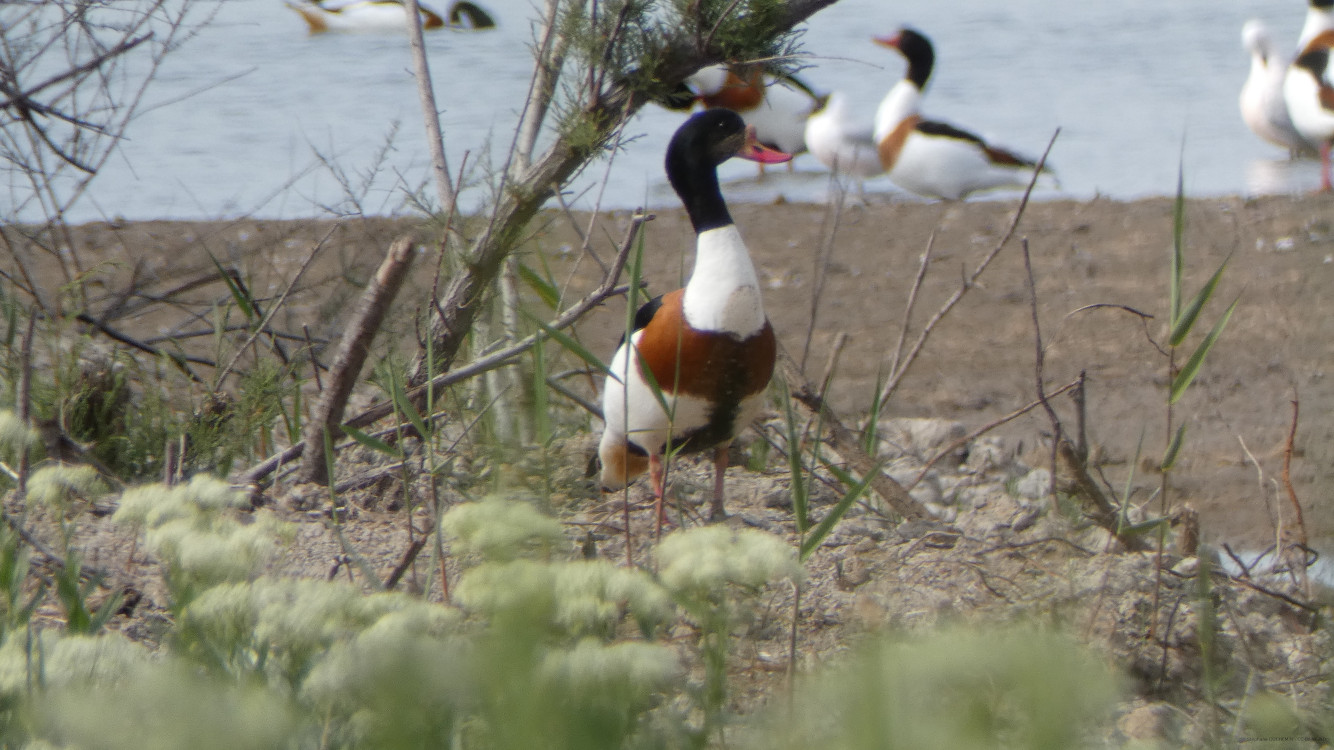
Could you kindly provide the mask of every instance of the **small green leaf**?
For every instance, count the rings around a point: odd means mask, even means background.
[[[220,276],[228,288],[233,299],[248,320],[254,320],[259,317],[252,299],[242,289],[231,275],[210,252],[209,256]]]
[[[1186,424],[1184,423],[1179,426],[1170,443],[1166,451],[1161,464],[1161,470],[1165,472],[1170,471],[1174,466],[1180,450],[1183,443],[1186,429]]]
[[[554,310],[559,305],[560,295],[555,285],[525,264],[519,263],[518,268],[519,275],[547,306]]]
[[[1169,520],[1165,518],[1156,518],[1133,524],[1123,524],[1119,526],[1117,536],[1131,535],[1132,536],[1138,536],[1165,526]]]
[[[1175,404],[1185,392],[1196,376],[1205,358],[1217,340],[1239,302],[1239,298],[1235,299],[1173,380],[1169,397],[1169,404]]]
[[[876,473],[880,472],[884,461],[877,461],[872,468],[860,481],[856,481],[853,476],[841,468],[825,460],[824,465],[842,483],[850,488],[844,496],[817,525],[808,537],[803,540],[798,558],[804,562],[824,540],[850,508],[869,486]]]
[[[1227,261],[1224,261],[1208,281],[1190,301],[1175,322],[1169,338],[1169,345],[1173,347],[1179,346],[1192,328],[1201,310],[1211,297],[1227,265]]]
[[[810,524],[808,513],[808,490],[807,479],[800,453],[801,437],[795,412],[791,398],[783,398],[785,409],[785,418],[788,465],[796,528],[799,536],[804,535],[808,529]],[[787,385],[783,383],[780,390],[784,394],[788,393]]]
[[[359,429],[346,425],[340,427],[345,434],[364,446],[383,454],[399,459],[403,459],[403,454],[400,449]]]
[[[424,440],[429,437],[430,433],[420,413],[408,397],[398,378],[394,377],[391,383],[391,391],[392,399],[398,411],[408,418],[420,437]]]
[[[1133,490],[1133,483],[1135,475],[1135,469],[1139,464],[1143,446],[1144,438],[1144,432],[1142,428],[1138,441],[1134,457],[1130,464],[1120,500],[1120,518],[1119,523],[1123,525],[1126,523],[1127,513],[1130,506],[1130,500]]]
[[[1181,304],[1182,279],[1184,263],[1184,227],[1185,223],[1184,172],[1184,143],[1182,153],[1179,157],[1178,179],[1173,211],[1173,244],[1170,269],[1169,305],[1171,327],[1175,330],[1180,316]]]
[[[552,327],[524,309],[523,314],[529,318],[546,335],[557,342],[565,349],[578,357],[594,369],[605,375],[610,373],[610,367],[580,343],[565,333]]]

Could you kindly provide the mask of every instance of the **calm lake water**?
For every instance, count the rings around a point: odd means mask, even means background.
[[[1265,19],[1285,48],[1293,44],[1305,10],[1302,0],[1068,2],[1064,0],[1014,0],[1000,4],[842,0],[809,20],[803,40],[810,67],[801,75],[819,90],[845,90],[868,121],[884,91],[904,72],[897,54],[872,44],[868,38],[910,23],[935,41],[938,63],[926,98],[927,112],[1036,157],[1058,127],[1062,130],[1050,157],[1063,188],[1042,198],[1107,196],[1124,199],[1173,193],[1183,147],[1187,190],[1192,196],[1306,191],[1319,184],[1316,161],[1288,162],[1284,154],[1253,136],[1241,122],[1235,102],[1250,63],[1239,42],[1240,27],[1250,16]],[[133,123],[120,153],[104,170],[71,219],[221,218],[242,215],[288,218],[322,215],[326,206],[350,207],[340,181],[354,184],[355,202],[368,214],[405,212],[402,188],[419,188],[427,179],[425,142],[405,34],[308,34],[301,19],[278,0],[227,0],[199,36],[173,55],[147,97],[148,111]],[[495,32],[428,32],[427,42],[452,168],[504,155],[528,84],[534,6],[527,0],[483,0],[501,24]],[[640,136],[614,158],[594,163],[575,185],[578,206],[592,207],[604,174],[610,180],[600,202],[610,208],[673,204],[660,166],[665,142],[683,116],[650,106],[633,121],[629,134]],[[795,173],[774,172],[760,180],[749,163],[724,165],[730,199],[820,201],[827,192],[826,172],[809,155],[798,158]],[[867,189],[912,201],[881,177]],[[197,18],[215,6],[201,2]]]

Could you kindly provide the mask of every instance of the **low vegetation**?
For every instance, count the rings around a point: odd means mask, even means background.
[[[861,415],[840,414],[829,405],[838,347],[824,374],[789,360],[772,388],[773,415],[744,449],[749,466],[765,473],[765,507],[730,524],[701,525],[689,467],[675,468],[677,529],[656,539],[636,489],[602,497],[584,470],[598,364],[575,324],[596,305],[639,292],[647,215],[629,220],[600,284],[572,303],[540,253],[518,255],[541,200],[620,131],[610,114],[637,106],[694,64],[786,52],[784,33],[820,3],[709,3],[660,11],[691,23],[623,23],[651,8],[549,3],[539,46],[539,69],[558,75],[567,54],[587,75],[569,100],[553,101],[554,80],[538,109],[555,106],[561,138],[547,155],[524,154],[499,174],[490,217],[454,217],[451,186],[403,243],[388,243],[380,270],[320,255],[331,235],[308,225],[240,239],[254,247],[243,257],[292,258],[297,269],[270,285],[255,268],[208,251],[163,289],[59,220],[59,205],[45,225],[9,224],[0,231],[11,253],[0,280],[0,742],[8,747],[550,748],[1229,746],[1258,739],[1300,747],[1330,743],[1333,714],[1327,612],[1306,579],[1304,526],[1272,555],[1286,563],[1286,578],[1223,573],[1172,499],[1174,464],[1191,445],[1172,417],[1237,305],[1210,304],[1223,268],[1193,296],[1186,295],[1181,191],[1163,289],[1169,430],[1153,465],[1161,481],[1156,507],[1112,489],[1089,452],[1074,381],[1058,393],[1043,393],[1042,338],[1034,312],[1037,392],[1026,410],[1049,414],[1052,461],[1047,471],[1016,472],[987,436],[992,425],[927,443],[915,453],[880,415],[933,334],[999,253],[1029,250],[1013,238],[1025,208],[912,340],[910,302],[893,367]],[[974,518],[914,491],[927,476],[975,492]],[[428,247],[429,280],[395,299],[396,283],[415,254],[392,248]],[[72,169],[93,167],[52,139],[28,146]],[[34,158],[27,173],[53,197],[63,184]],[[867,583],[882,580],[901,606],[885,604]],[[377,220],[349,220],[335,229],[346,237]],[[180,29],[158,4],[144,16]],[[342,341],[372,341],[369,361]],[[355,325],[334,313],[356,305]]]

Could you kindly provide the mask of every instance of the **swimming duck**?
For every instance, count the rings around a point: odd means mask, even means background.
[[[343,2],[332,0],[290,0],[286,4],[305,19],[311,33],[331,31],[383,31],[404,29],[407,21],[407,8],[401,0],[347,0]],[[444,15],[423,3],[418,3],[423,29],[429,30],[445,28],[464,29],[482,29],[495,27],[495,22],[487,12],[469,0],[457,0]]]
[[[685,287],[649,301],[637,311],[628,341],[623,339],[611,361],[601,398],[605,425],[600,444],[601,482],[606,492],[621,488],[648,470],[661,524],[664,520],[664,454],[714,450],[714,491],[710,517],[724,516],[723,484],[728,445],[760,412],[776,358],[776,338],[763,310],[757,273],[722,196],[715,168],[733,156],[764,163],[787,161],[791,156],[764,147],[737,113],[716,107],[691,116],[676,132],[669,144],[665,165],[669,181],[683,203],[696,234],[696,264]]]
[[[688,78],[685,83],[697,93],[699,100],[708,108],[721,107],[737,112],[748,125],[754,126],[760,143],[772,149],[795,155],[807,150],[804,137],[806,119],[819,103],[819,97],[804,83],[794,76],[777,77],[765,75],[761,66],[756,64],[707,66]]]
[[[1294,154],[1307,152],[1314,153],[1315,147],[1298,133],[1291,120],[1283,93],[1288,61],[1277,54],[1270,33],[1262,21],[1253,18],[1244,24],[1242,32],[1243,47],[1251,53],[1251,70],[1241,90],[1239,103],[1243,121],[1257,136]]]
[[[919,109],[921,98],[934,66],[934,52],[930,41],[916,30],[904,27],[895,36],[874,38],[875,43],[898,50],[909,62],[905,77],[891,88],[877,109],[873,133],[881,163],[895,184],[918,195],[949,200],[959,200],[974,192],[1003,187],[1027,187],[1032,177],[1035,161],[988,143],[979,136],[951,125],[922,118]],[[1043,176],[1048,183],[1055,183],[1050,170],[1044,167]]]
[[[1284,81],[1283,93],[1293,125],[1306,140],[1319,144],[1321,159],[1321,191],[1331,190],[1330,150],[1334,135],[1334,70],[1331,66],[1331,50],[1334,46],[1334,30],[1322,32],[1309,41],[1288,68]]]

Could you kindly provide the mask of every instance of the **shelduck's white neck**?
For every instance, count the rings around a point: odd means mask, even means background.
[[[1299,54],[1310,41],[1323,32],[1334,28],[1334,13],[1320,8],[1308,7],[1303,26],[1298,39],[1297,48]]]
[[[876,112],[874,136],[878,142],[906,118],[918,113],[922,93],[912,81],[904,78],[894,85],[882,100]]]
[[[734,223],[706,231],[698,235],[695,265],[685,289],[683,300],[684,314],[688,323],[697,330],[725,332],[744,337],[761,331],[766,320],[762,305],[757,275],[741,236]]]

